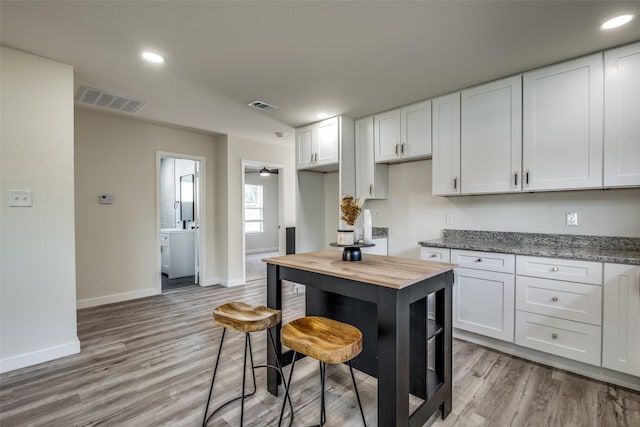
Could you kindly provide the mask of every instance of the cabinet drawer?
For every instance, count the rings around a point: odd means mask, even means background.
[[[563,319],[587,323],[599,326],[601,325],[602,290],[601,286],[559,281],[522,276],[516,276],[516,309],[548,316],[558,317]]]
[[[425,247],[421,247],[420,252],[420,257],[422,260],[435,261],[449,263],[451,258],[450,255],[450,249],[444,248]]]
[[[507,273],[514,273],[514,262],[515,256],[510,254],[506,254],[486,252],[459,250],[451,249],[451,263],[457,264],[460,267]]]
[[[522,346],[568,358],[574,360],[600,366],[601,341],[601,327],[525,312],[516,310],[515,343]]]
[[[583,261],[548,258],[524,256],[517,256],[516,263],[516,274],[520,275],[552,279],[579,282],[600,285],[602,284],[602,263],[596,262]]]

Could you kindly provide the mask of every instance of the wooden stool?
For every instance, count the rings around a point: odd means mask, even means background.
[[[320,426],[323,426],[326,420],[324,392],[325,386],[326,363],[335,364],[348,362],[354,389],[360,410],[363,422],[366,427],[366,423],[351,363],[351,359],[357,356],[362,350],[362,334],[359,329],[351,325],[323,317],[308,316],[293,321],[283,326],[281,333],[282,344],[294,351],[292,364],[288,382],[286,384],[285,403],[288,398],[297,354],[300,353],[320,361],[321,385],[322,389],[321,398],[321,407]],[[285,406],[283,401],[279,422],[281,426]]]
[[[213,310],[213,319],[215,324],[224,328],[222,334],[210,388],[203,420],[203,427],[208,423],[211,417],[221,409],[236,400],[241,399],[241,426],[243,425],[244,407],[244,399],[256,393],[255,368],[265,367],[275,369],[279,372],[285,386],[284,376],[280,362],[276,357],[277,366],[265,365],[254,366],[251,344],[250,333],[266,330],[273,349],[277,355],[277,351],[270,328],[278,324],[281,320],[281,311],[272,309],[262,306],[254,306],[241,302],[230,302],[217,307]],[[222,404],[207,417],[208,410],[225,335],[228,328],[245,333],[244,357],[242,383],[242,395],[232,399]],[[251,363],[251,370],[253,378],[253,391],[246,396],[245,387],[247,356],[248,351]],[[293,409],[289,398],[292,417],[293,422]]]

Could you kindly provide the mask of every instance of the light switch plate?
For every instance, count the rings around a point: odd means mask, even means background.
[[[9,193],[10,199],[9,206],[14,207],[32,207],[32,190],[10,190]]]

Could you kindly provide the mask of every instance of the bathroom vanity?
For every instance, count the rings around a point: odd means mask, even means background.
[[[167,275],[169,279],[192,276],[195,275],[195,230],[175,229],[162,229],[160,234],[161,248],[161,272]]]

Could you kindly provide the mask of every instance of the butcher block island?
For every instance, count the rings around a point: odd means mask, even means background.
[[[282,310],[282,280],[306,285],[306,314],[327,317],[354,325],[363,332],[363,352],[352,361],[354,367],[378,379],[378,426],[422,426],[436,410],[441,410],[443,419],[451,412],[452,392],[451,358],[452,350],[452,288],[454,264],[406,258],[365,254],[360,262],[343,261],[340,251],[330,250],[274,257],[262,260],[267,263],[267,306]],[[283,353],[280,338],[280,324],[273,328],[278,353],[268,349],[268,363],[275,365],[277,353],[282,363],[289,364],[293,355],[289,352]],[[269,372],[268,386],[271,393],[277,394],[278,376]],[[411,413],[409,404],[409,394],[422,399],[422,403]],[[427,296],[434,294],[435,305],[432,313],[427,311]]]

